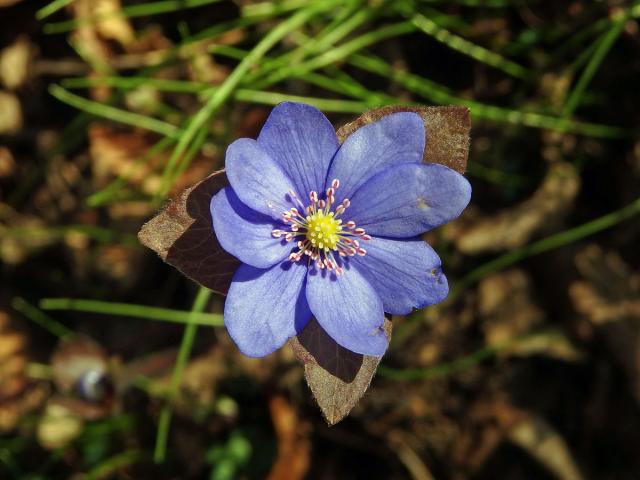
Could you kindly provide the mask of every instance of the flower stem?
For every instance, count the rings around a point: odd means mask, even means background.
[[[172,417],[172,401],[176,397],[182,378],[183,373],[190,355],[198,328],[198,324],[195,321],[196,314],[203,312],[210,297],[212,292],[204,287],[200,287],[195,299],[191,310],[193,314],[184,331],[178,355],[171,379],[167,401],[160,414],[154,454],[154,463],[161,463],[165,460],[171,419]]]

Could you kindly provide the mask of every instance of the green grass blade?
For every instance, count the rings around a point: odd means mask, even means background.
[[[191,352],[197,331],[198,326],[195,320],[195,315],[203,311],[211,295],[211,291],[201,286],[194,301],[192,309],[192,316],[186,326],[184,332],[170,384],[168,396],[168,401],[162,410],[160,415],[153,458],[155,463],[161,463],[165,461],[171,419],[173,410],[172,409],[171,402],[177,394],[187,362]]]
[[[507,59],[500,55],[465,39],[441,27],[435,22],[421,14],[417,14],[411,18],[412,23],[420,30],[450,48],[483,63],[493,67],[519,79],[527,79],[531,77],[531,73],[526,69],[520,65]]]
[[[36,17],[38,20],[42,20],[52,15],[58,11],[64,8],[74,0],[55,0],[41,8],[36,12]]]
[[[146,163],[156,155],[164,151],[175,142],[171,137],[164,137],[154,145],[141,157],[135,160],[131,166],[105,187],[99,191],[94,193],[87,198],[86,202],[89,207],[95,208],[109,204],[118,200],[122,189],[126,186],[131,176],[135,174],[142,165]]]
[[[192,312],[154,307],[143,305],[68,298],[45,298],[40,301],[40,307],[44,310],[63,310],[119,316],[184,324],[191,322],[203,326],[218,327],[223,325],[223,319],[221,314]]]
[[[416,27],[410,21],[406,21],[384,26],[378,29],[361,35],[343,44],[329,50],[320,55],[300,64],[287,66],[267,77],[264,81],[253,86],[257,89],[262,89],[286,79],[291,76],[300,76],[305,73],[313,71],[336,63],[343,60],[358,51],[383,40],[403,35],[415,31]]]
[[[578,226],[545,238],[523,247],[512,250],[488,262],[472,271],[456,284],[446,302],[453,302],[461,292],[487,276],[502,270],[527,258],[570,244],[611,227],[640,213],[640,198],[623,208]]]
[[[580,103],[587,87],[599,69],[606,56],[622,32],[623,28],[629,17],[630,11],[618,16],[609,30],[598,40],[597,45],[590,60],[583,71],[574,88],[569,95],[562,111],[562,115],[567,117],[571,116]]]
[[[320,11],[331,7],[338,0],[332,0],[321,3],[321,7],[316,6],[298,12],[282,22],[261,39],[251,51],[238,65],[220,87],[213,92],[206,103],[192,119],[178,140],[177,145],[168,161],[156,199],[159,200],[166,196],[170,188],[169,182],[172,177],[176,165],[199,130],[226,101],[232,94],[248,71],[274,46],[285,36],[305,23]]]
[[[54,34],[65,33],[73,30],[80,26],[88,25],[115,18],[125,17],[126,18],[145,17],[155,15],[169,13],[185,9],[199,7],[209,5],[223,0],[162,0],[164,1],[153,2],[137,5],[124,6],[120,11],[116,11],[105,14],[89,16],[65,21],[47,24],[43,28],[44,34]]]
[[[78,96],[57,85],[51,85],[49,88],[49,93],[60,101],[92,115],[110,120],[115,122],[145,129],[171,138],[175,138],[180,134],[180,130],[173,125],[153,118],[123,110]]]
[[[73,330],[66,327],[66,326],[50,317],[43,312],[20,297],[15,297],[12,301],[12,308],[14,309],[39,326],[48,331],[53,335],[60,338],[68,337],[74,334]]]
[[[266,91],[257,90],[239,89],[235,96],[236,100],[259,104],[274,105],[285,101],[289,101],[306,103],[326,112],[347,113],[359,114],[372,107],[370,103],[346,100],[337,100],[321,98],[292,95]]]
[[[487,346],[467,356],[459,358],[454,361],[428,367],[418,368],[399,369],[381,365],[378,367],[377,374],[392,380],[402,381],[425,380],[441,377],[448,376],[457,372],[465,370],[480,363],[485,360],[494,356],[500,351],[511,345],[491,346]]]
[[[498,122],[531,127],[604,138],[619,138],[633,135],[633,131],[618,127],[582,122],[531,112],[527,112],[484,104],[476,101],[460,98],[447,88],[416,75],[397,69],[380,59],[371,55],[354,54],[349,59],[349,63],[362,69],[388,78],[428,100],[437,104],[456,104],[470,107],[473,117]]]

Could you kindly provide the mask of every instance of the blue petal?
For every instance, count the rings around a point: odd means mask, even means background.
[[[225,161],[226,174],[233,189],[243,203],[252,209],[278,220],[284,211],[289,209],[294,205],[290,200],[288,192],[293,189],[293,183],[280,167],[260,146],[254,139],[241,138],[232,143],[227,149]]]
[[[299,103],[285,102],[276,106],[272,111],[261,131],[257,142],[283,170],[287,172],[295,185],[298,195],[302,198],[307,198],[310,191],[323,192],[325,179],[331,161],[339,146],[334,129],[324,114],[314,107]]]
[[[351,260],[353,265],[368,281],[373,287],[383,302],[384,311],[393,314],[409,314],[413,308],[420,308],[440,302],[448,295],[448,281],[442,272],[440,258],[428,244],[419,239],[397,240],[374,237],[370,241],[362,243],[367,252],[364,257],[355,257]]]
[[[312,312],[322,327],[338,344],[347,349],[359,354],[380,356],[384,354],[388,344],[383,328],[384,316],[382,302],[372,287],[359,272],[351,268],[339,277],[326,270],[318,270],[314,268],[310,270],[307,276],[306,297]]]
[[[284,262],[267,269],[259,269],[246,265],[241,265],[233,277],[224,308],[224,321],[230,335],[242,353],[251,357],[262,357],[278,349],[290,338],[301,332],[311,318],[311,313],[304,295],[306,266],[302,264]]]
[[[293,245],[279,238],[274,238],[271,233],[273,229],[282,229],[285,225],[251,209],[242,203],[231,187],[225,187],[212,198],[210,205],[214,231],[222,247],[228,252],[244,263],[260,268],[267,268],[285,259],[292,250]]]
[[[396,167],[392,167],[373,177],[359,189],[351,199],[351,205],[344,214],[344,219],[356,221],[357,226],[362,227],[371,235],[398,238],[413,237],[457,218],[469,202],[471,193],[470,183],[461,175],[448,167],[437,164],[405,164]]]
[[[340,180],[340,186],[336,193],[336,201],[340,202],[345,198],[351,198],[358,188],[374,175],[391,166],[407,163],[422,163],[425,144],[425,129],[422,119],[418,114],[411,112],[400,112],[385,117],[377,122],[361,127],[348,137],[338,152],[332,164],[327,177],[327,184],[336,178]]]

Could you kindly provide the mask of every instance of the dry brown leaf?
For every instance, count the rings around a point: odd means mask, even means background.
[[[121,14],[122,8],[120,0],[77,0],[72,3],[72,7],[74,15],[78,20],[78,26],[75,33],[79,35],[82,39],[86,41],[105,43],[104,40],[111,40],[116,42],[125,48],[135,41],[135,33],[130,23],[128,18]],[[97,49],[93,52],[98,53],[103,49]],[[107,56],[102,58],[106,60]]]
[[[569,213],[580,186],[580,178],[574,168],[568,163],[561,162],[552,164],[544,180],[536,192],[528,199],[513,207],[491,215],[476,214],[475,219],[469,212],[447,228],[447,234],[453,240],[460,251],[470,255],[513,249],[524,245],[533,237],[553,230]]]
[[[26,337],[21,333],[11,328],[9,315],[4,312],[0,311],[0,403],[14,397],[25,389],[27,382],[25,370],[28,359],[25,349],[27,342]]]
[[[435,478],[426,465],[410,444],[407,434],[398,429],[388,433],[388,439],[389,445],[396,453],[399,459],[407,469],[413,480],[434,480]]]
[[[604,336],[613,354],[624,369],[631,384],[632,390],[637,400],[640,401],[640,274],[631,270],[616,252],[603,252],[598,245],[589,245],[577,255],[575,261],[578,270],[586,280],[574,282],[570,287],[569,293],[576,310],[586,317]]]
[[[40,218],[30,215],[24,215],[17,212],[6,204],[0,203],[0,258],[4,263],[14,265],[20,264],[33,252],[52,244],[56,241],[56,236],[46,231],[44,222]]]
[[[529,276],[522,270],[514,269],[492,275],[482,280],[478,287],[478,308],[487,344],[494,346],[513,340],[518,337],[530,332],[541,325],[544,320],[544,312],[538,307],[533,298],[531,281]]]
[[[26,336],[12,326],[12,318],[5,312],[0,310],[0,434],[10,431],[15,427],[23,416],[40,407],[43,403],[47,392],[44,386],[29,381],[26,370],[29,359]]]
[[[153,138],[144,132],[136,131],[121,131],[109,125],[95,122],[89,127],[89,149],[91,157],[92,171],[96,189],[102,188],[115,178],[120,177],[126,178],[129,184],[152,196],[157,190],[161,183],[162,174],[158,172],[157,167],[166,164],[169,156],[165,153],[145,158],[154,143]],[[195,159],[186,172],[177,179],[172,191],[177,192],[191,185],[209,172],[207,164],[211,161],[203,156]]]
[[[487,345],[500,348],[499,356],[519,356],[542,355],[564,361],[574,362],[582,359],[582,354],[562,331],[548,328],[541,330],[546,320],[544,312],[535,301],[530,277],[523,270],[513,269],[492,275],[482,280],[478,287],[478,312]]]
[[[12,177],[11,176],[16,172],[17,166],[12,153],[8,147],[0,146],[0,179]]]
[[[44,448],[51,450],[62,448],[78,437],[84,429],[84,420],[64,405],[59,403],[54,397],[47,404],[44,414],[39,420],[36,433],[38,441]]]
[[[580,480],[584,478],[579,469],[564,438],[549,424],[541,417],[533,416],[511,427],[507,432],[507,436],[511,442],[519,446],[542,465],[559,480]]]
[[[302,480],[306,475],[310,466],[311,456],[310,426],[300,418],[292,404],[280,395],[274,395],[269,400],[269,407],[278,444],[278,455],[267,478],[269,480]]]
[[[22,108],[18,97],[12,93],[0,90],[0,135],[12,135],[17,133],[22,129],[23,119]]]
[[[28,78],[30,65],[34,54],[32,46],[27,37],[21,35],[14,43],[0,52],[0,80],[8,90],[14,90],[18,89],[24,85]]]

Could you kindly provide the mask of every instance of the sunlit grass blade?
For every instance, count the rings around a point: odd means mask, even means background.
[[[498,353],[506,351],[525,343],[543,339],[547,341],[552,338],[563,338],[559,333],[551,331],[543,331],[524,335],[493,345],[486,346],[468,355],[455,359],[451,361],[431,366],[410,368],[394,368],[383,364],[378,367],[378,374],[391,380],[404,381],[430,380],[431,379],[449,376],[473,367],[488,359],[495,357]]]
[[[463,291],[489,275],[500,271],[527,258],[567,245],[614,226],[623,221],[640,214],[640,198],[623,208],[578,226],[550,236],[523,247],[512,250],[488,262],[473,270],[462,279],[454,283],[454,287],[446,301],[453,302],[459,295]]]
[[[567,117],[571,116],[580,103],[587,87],[597,72],[609,51],[620,35],[630,15],[630,11],[621,14],[616,18],[608,31],[599,39],[590,59],[567,99],[562,111],[562,115]]]
[[[143,461],[144,461],[147,455],[143,452],[138,450],[128,450],[118,453],[94,466],[87,474],[82,476],[87,480],[98,480],[110,478],[114,478],[118,473],[122,469]]]
[[[241,89],[237,91],[235,96],[236,100],[267,105],[276,105],[281,102],[288,101],[306,103],[312,105],[321,110],[327,112],[359,114],[373,106],[370,103],[346,100],[332,99],[292,95],[274,92],[255,90]]]
[[[378,100],[373,96],[369,102],[291,95],[283,93],[243,88],[235,91],[233,98],[238,101],[269,105],[276,105],[284,101],[291,101],[307,103],[327,112],[360,113],[368,108],[382,105],[385,103]],[[217,88],[207,84],[193,82],[172,80],[159,80],[136,77],[97,77],[93,78],[66,79],[61,82],[69,88],[84,88],[92,86],[109,85],[118,88],[134,88],[144,82],[166,92],[195,93],[212,92]],[[96,206],[104,204],[108,199],[110,194],[106,193],[107,197],[106,201],[102,196],[90,197],[90,206]],[[123,182],[119,182],[120,187]]]
[[[62,310],[137,318],[167,322],[185,324],[191,322],[203,326],[218,327],[223,325],[223,319],[221,314],[194,312],[161,308],[143,305],[68,298],[46,298],[40,300],[40,307],[44,310]]]
[[[61,323],[55,320],[47,315],[39,309],[29,303],[21,297],[15,297],[12,301],[12,308],[14,309],[39,326],[48,331],[53,335],[60,338],[68,337],[74,334],[73,330],[70,329]]]
[[[308,57],[315,54],[320,54],[331,48],[340,41],[375,15],[375,10],[368,8],[364,8],[356,9],[360,5],[356,4],[343,10],[342,15],[351,14],[338,23],[331,22],[329,25],[313,38],[309,38],[301,33],[297,33],[301,40],[297,42],[300,45],[295,49],[284,54],[273,60],[264,62],[259,69],[248,74],[243,81],[243,85],[252,86],[256,80],[271,72],[294,65],[299,64]]]
[[[466,370],[480,363],[485,360],[493,357],[499,352],[512,345],[512,343],[496,346],[487,346],[471,354],[446,363],[427,367],[422,367],[401,369],[389,367],[383,364],[378,367],[377,374],[383,377],[399,381],[427,380],[440,377],[448,376],[458,372]]]
[[[338,0],[332,0],[298,12],[282,22],[261,39],[251,51],[237,66],[221,85],[212,93],[204,106],[195,114],[182,134],[166,166],[161,185],[156,196],[156,201],[165,197],[171,186],[169,182],[173,175],[176,165],[199,130],[228,99],[233,93],[247,72],[274,46],[287,34],[301,26],[320,11],[331,7]]]
[[[75,0],[54,0],[38,10],[36,13],[36,17],[38,20],[42,20],[52,15],[65,7]]]
[[[417,14],[411,18],[412,23],[420,30],[448,47],[472,58],[482,63],[486,64],[517,78],[526,79],[531,76],[530,72],[519,64],[509,60],[498,54],[465,39],[441,27],[435,22],[421,14]]]
[[[198,292],[194,301],[191,312],[192,316],[189,319],[185,328],[174,369],[172,374],[167,403],[163,408],[160,414],[153,459],[157,463],[161,463],[165,460],[172,413],[173,412],[171,402],[177,394],[187,362],[191,352],[197,331],[198,326],[195,320],[197,314],[204,310],[212,292],[202,286]]]
[[[119,11],[109,12],[111,13],[97,15],[48,24],[43,27],[44,34],[55,34],[68,32],[80,26],[99,22],[119,17],[136,18],[169,13],[186,9],[200,7],[223,1],[221,0],[164,0],[162,1],[152,2],[136,5],[131,5],[125,6]]]
[[[122,190],[127,184],[130,178],[148,161],[155,156],[166,150],[170,146],[175,142],[171,137],[164,137],[154,145],[142,156],[135,160],[131,166],[108,185],[99,191],[94,193],[87,198],[86,202],[89,207],[96,208],[117,201],[120,197]]]
[[[498,122],[579,134],[595,137],[612,138],[626,137],[632,135],[633,131],[618,127],[575,121],[532,112],[527,112],[490,105],[458,97],[447,88],[413,74],[395,68],[379,58],[369,55],[353,54],[348,62],[362,69],[388,78],[430,101],[439,104],[456,104],[470,107],[473,117]]]
[[[25,238],[30,237],[42,237],[60,239],[71,233],[76,233],[84,235],[100,243],[118,243],[130,246],[139,247],[139,243],[135,235],[129,234],[98,226],[86,224],[75,224],[71,225],[33,226],[4,228],[0,225],[0,233],[5,237]]]
[[[101,103],[89,100],[74,94],[57,85],[51,85],[49,88],[49,93],[60,101],[92,115],[119,123],[141,128],[169,137],[174,138],[178,137],[181,132],[177,127],[166,122],[142,115],[123,110]]]
[[[263,81],[252,86],[257,89],[262,89],[286,79],[291,76],[300,76],[305,73],[310,72],[328,66],[333,65],[337,62],[341,61],[358,51],[383,40],[400,36],[415,31],[416,27],[410,21],[406,21],[384,26],[376,30],[365,33],[351,40],[333,48],[315,57],[300,64],[286,66],[266,77]]]

